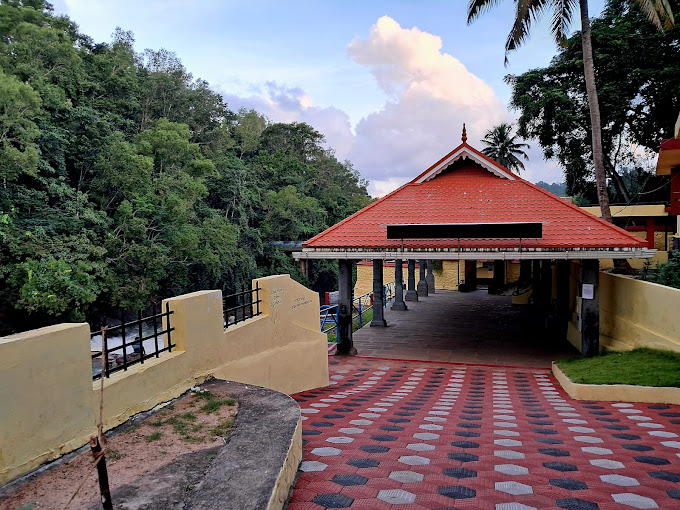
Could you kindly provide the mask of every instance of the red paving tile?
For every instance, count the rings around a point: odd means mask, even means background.
[[[613,510],[653,508],[680,509],[680,406],[574,401],[565,393],[547,369],[517,368],[378,360],[361,358],[341,359],[329,358],[332,386],[293,395],[302,408],[304,451],[301,473],[289,504],[289,510],[327,508],[424,510],[431,509],[553,510]]]

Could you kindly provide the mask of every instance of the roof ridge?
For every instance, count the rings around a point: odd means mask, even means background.
[[[608,222],[576,205],[567,201],[543,188],[520,177],[517,177],[519,181],[539,191],[550,198],[559,202],[582,214],[590,219],[594,219],[611,229],[613,228],[617,233],[624,234],[628,237],[644,243],[644,240],[619,227],[612,223]]]
[[[418,181],[434,169],[461,149],[466,149],[480,157],[503,172],[510,174],[513,178],[521,178],[519,175],[510,170],[491,158],[467,143],[468,142],[463,142],[455,148],[419,174],[410,182],[415,184],[419,184]],[[436,175],[426,180],[433,180],[443,172],[446,168],[442,168]],[[486,167],[485,170],[489,171]]]

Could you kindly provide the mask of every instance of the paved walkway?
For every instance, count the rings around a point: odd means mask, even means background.
[[[578,351],[567,342],[545,336],[535,339],[521,326],[520,307],[511,305],[511,297],[489,295],[486,290],[463,293],[453,291],[437,290],[437,292],[416,302],[407,302],[408,311],[393,311],[387,307],[386,312],[387,328],[365,327],[354,333],[354,344],[361,356],[430,361],[458,362],[512,366],[549,366],[553,360],[563,357],[578,355]]]
[[[427,510],[432,509],[547,510],[560,509],[576,510],[675,509],[680,508],[680,406],[574,401],[568,397],[547,369],[489,367],[435,363],[329,358],[332,386],[293,395],[302,407],[304,452],[301,475],[295,487],[288,510],[316,510],[326,508]]]

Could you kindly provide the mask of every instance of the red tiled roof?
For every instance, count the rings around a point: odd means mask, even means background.
[[[536,222],[543,222],[543,237],[539,239],[522,239],[522,248],[562,249],[585,248],[647,247],[645,241],[573,205],[512,173],[467,144],[463,144],[413,180],[304,243],[302,248],[339,249],[396,249],[402,247],[402,240],[387,240],[386,225],[393,224]],[[458,239],[412,239],[403,241],[403,248],[514,248],[519,246],[518,239],[461,239],[459,244]],[[437,174],[438,168],[456,153],[456,162]],[[496,170],[505,177],[491,173]]]

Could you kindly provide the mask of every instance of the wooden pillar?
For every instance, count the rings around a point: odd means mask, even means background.
[[[404,301],[403,288],[403,261],[400,259],[395,259],[395,299],[393,304],[391,307],[392,310],[406,310],[408,309]]]
[[[384,316],[384,295],[383,272],[383,263],[382,259],[373,259],[373,318],[370,324],[370,327],[386,327],[387,325]]]
[[[336,354],[341,355],[355,355],[357,352],[353,346],[352,333],[352,309],[353,294],[352,283],[352,260],[339,260],[339,281],[338,326],[338,341]]]
[[[428,296],[428,285],[426,279],[426,272],[425,274],[426,266],[426,261],[421,259],[419,262],[419,280],[417,286],[417,292],[420,297],[424,297]]]
[[[428,259],[427,264],[427,271],[426,280],[428,288],[428,294],[435,294],[435,278],[433,272],[433,261]]]
[[[405,297],[405,301],[418,301],[418,294],[416,289],[415,278],[415,260],[411,259],[408,262],[408,281],[407,292]]]
[[[599,353],[599,260],[582,260],[581,297],[581,338],[582,342],[581,353],[587,356],[592,356]]]

